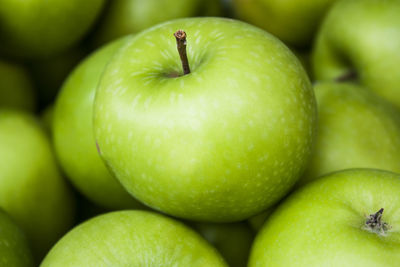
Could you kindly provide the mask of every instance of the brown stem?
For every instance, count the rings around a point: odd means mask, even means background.
[[[182,63],[183,71],[184,75],[191,73],[190,72],[189,64],[186,52],[186,34],[183,30],[179,30],[174,33],[174,34],[177,43],[177,47],[180,57]]]
[[[343,75],[336,78],[336,82],[342,82],[353,81],[357,79],[357,75],[356,71],[351,70],[347,72],[343,74]]]
[[[390,227],[386,222],[382,221],[382,217],[384,209],[382,207],[379,211],[373,214],[370,214],[365,224],[366,229],[379,234],[385,234],[387,230],[391,229],[390,228]]]

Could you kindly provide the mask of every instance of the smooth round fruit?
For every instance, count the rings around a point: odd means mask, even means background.
[[[73,223],[74,203],[71,192],[59,173],[48,138],[37,120],[30,115],[14,111],[2,111],[0,113],[0,205],[22,229],[26,234],[37,260],[41,258],[59,237],[66,232]]]
[[[193,230],[177,221],[156,213],[141,211],[120,211],[98,216],[74,228],[57,243],[42,262],[41,267],[95,266],[100,267],[111,265],[115,267],[134,266],[172,266],[181,267],[194,266],[211,267],[226,266],[220,254]]]
[[[26,0],[22,1],[8,0],[2,0],[0,6],[0,19],[1,23],[0,32],[0,50],[7,55],[12,55],[17,57],[34,58],[42,58],[51,56],[66,50],[79,41],[90,28],[99,14],[105,1],[103,0],[54,0],[50,1],[38,0]]]
[[[34,267],[33,258],[25,235],[22,231],[11,219],[5,212],[0,209],[0,266],[9,267]]]
[[[375,168],[400,173],[400,112],[386,101],[377,96],[366,88],[350,83],[338,83],[327,82],[316,84],[314,88],[318,105],[318,134],[313,154],[307,170],[298,183],[304,183],[316,179],[322,175],[335,171],[351,168]]]
[[[325,14],[336,0],[248,0],[233,0],[233,8],[238,18],[245,21],[262,28],[273,34],[286,43],[295,46],[307,46],[311,44],[315,34]]]
[[[344,0],[336,3],[328,13],[319,33],[313,53],[313,68],[315,79],[324,80],[351,79],[368,88],[380,96],[393,103],[400,109],[400,69],[398,65],[400,61],[400,53],[398,53],[400,46],[400,0]]]
[[[94,98],[96,88],[105,67],[108,62],[114,54],[125,43],[126,39],[125,37],[114,42],[91,55],[80,64],[70,75],[63,86],[56,102],[53,123],[53,134],[55,149],[61,165],[67,176],[78,190],[91,200],[96,203],[102,206],[113,209],[132,208],[143,207],[140,203],[133,198],[109,172],[98,154],[92,128]]]
[[[173,19],[187,17],[191,17],[195,15],[201,4],[201,0],[145,0],[113,0],[110,3],[101,21],[100,25],[94,34],[94,38],[97,45],[101,45],[125,35],[137,33],[141,31],[157,24],[163,22]]]
[[[28,111],[34,111],[35,107],[34,87],[30,76],[25,68],[17,64],[4,61],[0,61],[0,108],[13,108]]]
[[[303,267],[340,266],[345,267],[396,267],[400,261],[400,236],[399,232],[400,222],[400,174],[370,169],[354,169],[331,174],[304,187],[290,196],[269,218],[257,236],[250,256],[249,267],[263,266],[286,267],[294,266]],[[380,219],[376,219],[379,215],[378,211],[382,212],[381,208],[384,209]],[[376,218],[371,221],[371,215]]]
[[[195,220],[222,222],[243,220],[268,208],[285,195],[303,172],[310,155],[316,124],[316,104],[311,85],[305,72],[298,60],[280,41],[262,30],[242,22],[219,18],[191,18],[168,22],[149,29],[128,40],[126,45],[117,52],[105,69],[97,91],[94,110],[94,131],[103,159],[126,189],[138,199],[153,208],[175,216]],[[184,29],[187,34],[188,55],[192,73],[182,76],[182,68],[173,34],[178,29]]]

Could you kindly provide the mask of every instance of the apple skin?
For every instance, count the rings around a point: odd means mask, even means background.
[[[95,52],[78,65],[65,82],[56,100],[53,122],[53,131],[54,145],[57,156],[63,169],[74,186],[83,194],[94,202],[104,207],[112,209],[137,208],[143,205],[133,198],[109,172],[103,162],[98,153],[93,133],[93,110],[95,91],[105,66],[114,54],[126,42],[126,37],[114,42]]]
[[[400,111],[386,101],[378,97],[374,93],[363,87],[356,84],[348,83],[321,82],[314,86],[318,107],[318,134],[312,157],[306,172],[300,180],[300,184],[308,182],[330,172],[351,168],[375,168],[400,173]]]
[[[355,71],[357,77],[356,81],[373,91],[380,96],[390,101],[400,108],[400,70],[397,65],[400,60],[399,48],[400,44],[400,2],[392,0],[385,1],[375,0],[351,0],[347,1],[341,1],[334,5],[327,15],[322,26],[317,38],[312,57],[314,75],[316,80],[335,80]]]
[[[195,223],[193,227],[211,244],[219,251],[230,267],[241,267],[246,266],[250,250],[254,237],[254,233],[250,227],[244,222],[237,222],[235,223]]]
[[[112,265],[116,267],[123,266],[194,266],[211,266],[215,267],[222,266],[227,266],[216,250],[211,246],[196,232],[178,221],[156,213],[144,211],[132,211],[113,212],[98,216],[74,228],[68,233],[53,247],[40,266],[44,267],[93,266],[103,267]]]
[[[15,222],[2,210],[0,208],[0,266],[8,267],[33,267],[34,265],[32,254],[29,247],[28,242],[25,235]]]
[[[313,267],[330,266],[353,267],[397,267],[400,260],[400,236],[398,232],[400,221],[400,174],[370,169],[354,169],[334,173],[309,184],[292,194],[269,218],[257,236],[253,245],[248,267],[264,266],[285,267]],[[388,223],[392,228],[383,235],[364,229],[368,215],[376,213],[380,208],[384,208],[382,220]]]
[[[299,47],[304,47],[310,45],[322,19],[331,6],[336,0],[253,0],[233,0],[233,7],[237,17],[254,25],[263,28],[288,44]]]
[[[22,1],[8,0],[2,0],[0,7],[0,15],[2,26],[0,29],[0,50],[7,55],[11,55],[22,58],[42,58],[51,56],[66,50],[78,42],[90,28],[99,14],[105,1],[103,0],[55,0],[51,1],[35,0],[26,0]]]
[[[94,35],[94,41],[97,47],[98,46],[128,34],[134,34],[157,24],[163,22],[173,19],[194,16],[200,6],[202,0],[145,0],[112,0],[109,4],[99,26]]]
[[[0,108],[13,108],[28,111],[34,112],[36,104],[35,103],[34,88],[31,77],[26,69],[21,65],[2,60],[0,60]]]
[[[242,22],[223,18],[192,18],[171,21],[154,27],[137,35],[118,51],[105,70],[96,93],[94,112],[94,131],[103,159],[125,188],[135,197],[152,208],[177,217],[193,220],[219,222],[229,222],[243,220],[268,208],[285,195],[303,172],[309,159],[316,126],[316,106],[314,94],[307,76],[299,61],[279,40],[262,30]],[[188,57],[193,72],[187,75],[172,78],[182,72],[173,34],[177,29],[184,29],[188,35]]]
[[[58,170],[49,141],[38,121],[32,116],[21,112],[6,110],[1,110],[0,115],[0,207],[4,209],[25,232],[31,245],[36,259],[40,259],[60,236],[72,226],[74,217],[74,200],[69,187],[62,178]]]

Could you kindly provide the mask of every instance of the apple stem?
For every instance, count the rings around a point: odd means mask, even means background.
[[[387,223],[382,221],[382,217],[384,209],[382,207],[379,211],[373,214],[370,214],[365,224],[365,228],[370,231],[376,233],[383,235],[391,228]]]
[[[190,72],[189,64],[186,51],[186,45],[187,43],[186,38],[186,34],[183,30],[179,30],[174,33],[174,34],[177,44],[177,49],[179,53],[182,64],[183,70],[184,75],[191,73]]]
[[[357,79],[357,73],[353,70],[351,70],[347,72],[343,74],[343,75],[336,78],[336,82],[344,82],[351,81]]]

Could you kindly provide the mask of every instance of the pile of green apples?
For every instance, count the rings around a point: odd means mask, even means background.
[[[0,4],[0,267],[182,266],[281,267],[398,267],[400,263],[400,0],[84,0],[2,0]]]

